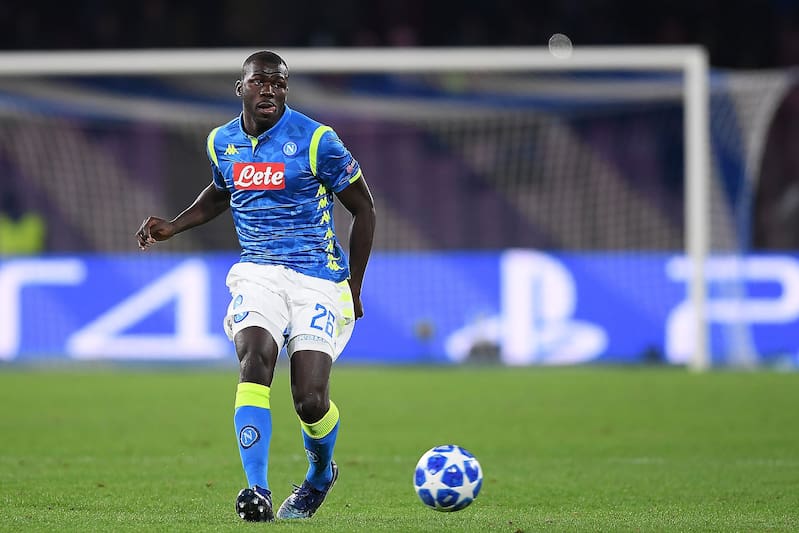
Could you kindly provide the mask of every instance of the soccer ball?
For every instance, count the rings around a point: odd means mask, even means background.
[[[424,453],[417,463],[414,475],[414,486],[417,494],[423,503],[427,506],[438,511],[458,511],[470,505],[477,496],[482,486],[483,474],[480,465],[475,457],[462,447],[455,445],[442,445],[433,448]]]

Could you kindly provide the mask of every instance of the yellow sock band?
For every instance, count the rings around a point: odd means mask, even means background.
[[[300,420],[303,431],[312,438],[317,439],[321,439],[330,433],[334,428],[339,419],[339,411],[334,402],[330,401],[330,407],[328,412],[318,421],[311,424],[307,424],[301,420]]]
[[[244,406],[252,406],[270,409],[270,388],[266,386],[249,382],[242,382],[238,384],[235,401],[235,409]]]

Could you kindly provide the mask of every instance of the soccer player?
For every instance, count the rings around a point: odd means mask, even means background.
[[[267,475],[271,432],[270,389],[278,356],[284,346],[290,359],[291,390],[309,464],[305,479],[278,508],[278,519],[310,518],[319,508],[339,475],[333,454],[339,428],[339,410],[329,397],[329,380],[332,366],[350,337],[355,320],[362,316],[361,287],[372,245],[375,222],[374,202],[360,167],[334,131],[286,105],[290,70],[284,60],[272,51],[258,51],[245,60],[234,90],[242,102],[242,114],[211,131],[206,142],[213,180],[187,209],[170,221],[152,216],[144,220],[136,234],[141,250],[208,221],[230,208],[242,251],[240,261],[231,267],[226,281],[232,296],[223,327],[234,344],[240,364],[240,378],[235,398],[234,421],[242,464],[249,485],[237,496],[236,511],[246,521],[271,521],[275,519]],[[335,236],[332,218],[334,197],[352,214],[348,259]]]

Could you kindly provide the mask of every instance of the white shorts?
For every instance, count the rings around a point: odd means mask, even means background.
[[[231,294],[231,299],[224,322],[224,330],[231,341],[237,332],[247,327],[256,326],[267,330],[276,341],[279,353],[285,343],[289,357],[298,350],[312,350],[328,353],[334,362],[343,350],[351,336],[355,321],[352,295],[347,281],[335,282],[305,275],[282,266],[241,262],[232,266],[228,273],[226,282]]]

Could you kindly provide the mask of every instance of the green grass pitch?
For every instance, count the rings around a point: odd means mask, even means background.
[[[721,372],[694,374],[680,369],[650,368],[349,367],[340,364],[333,370],[332,395],[343,415],[336,456],[341,468],[340,480],[319,512],[310,521],[267,524],[245,524],[234,514],[234,496],[244,485],[231,418],[237,371],[233,369],[135,368],[45,370],[3,367],[0,376],[0,531],[319,531],[366,532],[699,531],[799,531],[799,373]],[[473,505],[457,513],[440,513],[424,508],[412,489],[412,473],[417,460],[429,447],[446,443],[460,444],[474,453],[485,471],[483,490]],[[302,478],[306,467],[298,423],[291,407],[287,367],[278,367],[272,393],[274,433],[271,445],[270,483],[277,505]]]

